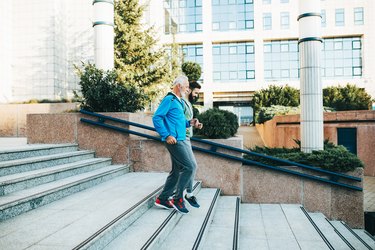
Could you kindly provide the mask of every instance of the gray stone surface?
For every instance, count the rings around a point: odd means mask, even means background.
[[[332,224],[345,238],[356,250],[366,250],[369,249],[357,239],[340,221],[331,221]]]
[[[0,249],[7,245],[6,249],[20,249],[28,247],[31,249],[71,249],[98,230],[104,225],[115,218],[121,213],[128,209],[164,183],[166,174],[162,173],[128,173],[94,187],[72,195],[24,214],[0,223],[0,232],[3,234],[2,228],[10,228],[0,239]],[[28,236],[23,237],[24,232],[36,231]],[[86,203],[94,204],[93,209],[85,206]]]
[[[178,239],[178,249],[192,249],[195,241],[212,201],[217,189],[207,188],[201,190],[198,195],[199,202],[201,206],[199,209],[195,209],[191,208],[189,213],[182,216],[179,222],[163,243],[155,249],[169,249],[169,246],[176,245],[176,239]],[[213,215],[215,212],[215,207],[209,221],[210,222],[212,221]],[[203,238],[201,244],[203,244],[205,239]],[[207,227],[206,230],[207,233]]]
[[[332,246],[336,249],[350,250],[348,249],[350,249],[348,245],[344,242],[334,230],[334,229],[325,218],[326,218],[323,214],[319,213],[309,213],[310,217],[313,219],[314,223],[318,226],[320,230],[324,235]]]
[[[75,144],[33,144],[29,145],[25,145],[3,148],[0,144],[0,161],[7,161],[31,157],[39,156],[48,155],[67,152],[77,151],[79,145]]]
[[[371,237],[367,234],[365,232],[363,229],[354,229],[353,231],[373,249],[375,249],[375,239]]]
[[[93,158],[94,156],[94,151],[78,151],[63,153],[56,154],[52,155],[32,157],[23,159],[7,161],[0,162],[0,176],[1,176],[29,171],[37,169],[45,168],[58,165],[69,163],[86,159]]]
[[[7,219],[32,209],[34,209],[62,198],[66,196],[80,191],[128,172],[129,168],[128,166],[118,165],[111,165],[111,166],[75,176],[67,178],[28,189],[19,191],[2,197],[0,197],[0,221]]]
[[[169,210],[156,207],[154,205],[137,220],[130,226],[120,234],[120,235],[103,249],[110,250],[115,250],[119,248],[119,246],[132,246],[133,249],[141,249],[144,245],[163,223],[171,214],[174,214],[168,222],[163,228],[150,245],[148,249],[157,249],[161,242],[165,240],[168,235],[173,229],[180,219],[182,215],[173,212],[173,209],[169,209]],[[194,190],[194,194],[197,195],[201,188],[201,183],[199,183]]]
[[[65,164],[52,167],[35,170],[6,176],[0,177],[0,195],[5,195],[17,191],[32,187],[46,183],[65,178],[75,175],[94,170],[98,169],[102,167],[107,166],[111,164],[111,159],[107,158],[93,158],[71,163]]]
[[[204,241],[203,249],[231,249],[233,244],[234,225],[235,219],[235,215],[236,201],[237,197],[233,196],[221,196],[218,201],[212,223],[209,227],[205,242]]]

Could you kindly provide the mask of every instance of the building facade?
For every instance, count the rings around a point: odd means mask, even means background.
[[[71,98],[74,90],[78,89],[78,78],[73,66],[78,65],[83,61],[93,61],[94,47],[92,23],[92,0],[32,0],[2,0],[0,4],[0,54],[0,103],[24,101],[32,99],[52,99]]]
[[[252,109],[249,102],[254,91],[264,88],[272,84],[277,85],[289,85],[299,88],[298,13],[299,0],[213,0],[209,1],[193,0],[155,0],[151,2],[154,15],[149,20],[161,31],[163,43],[171,43],[174,30],[176,42],[181,45],[185,60],[198,62],[202,67],[204,73],[203,78],[202,101],[205,107],[219,107],[233,111],[239,116],[242,123],[246,123],[252,119]],[[352,83],[367,90],[374,98],[375,94],[375,51],[371,46],[375,41],[375,32],[371,27],[375,24],[375,20],[372,14],[375,9],[375,1],[365,0],[321,0],[321,7],[322,20],[321,25],[322,35],[324,42],[322,54],[322,74],[323,86]]]
[[[194,61],[199,63],[203,69],[201,102],[206,108],[214,106],[233,111],[240,117],[241,123],[249,123],[252,119],[252,109],[249,103],[255,91],[270,85],[289,85],[299,88],[298,13],[299,0],[140,0],[147,5],[144,21],[157,29],[161,44],[171,44],[174,38],[181,48],[185,61]],[[78,78],[74,70],[74,65],[79,65],[81,61],[94,61],[94,48],[92,21],[92,0],[6,0],[0,2],[0,31],[4,35],[0,36],[0,102],[15,101],[34,99],[71,97],[73,90],[78,89]],[[375,51],[371,46],[375,41],[375,18],[372,14],[375,10],[375,2],[371,0],[321,0],[323,49],[322,54],[322,68],[323,86],[351,83],[364,88],[375,98]]]

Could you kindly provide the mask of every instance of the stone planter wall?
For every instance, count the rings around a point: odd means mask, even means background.
[[[27,114],[34,113],[60,113],[64,112],[68,110],[73,110],[77,108],[77,103],[42,103],[40,104],[0,104],[0,137],[26,137],[26,120]]]

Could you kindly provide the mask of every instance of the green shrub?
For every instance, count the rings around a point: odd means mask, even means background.
[[[120,80],[115,70],[108,71],[104,72],[104,71],[96,68],[91,63],[84,66],[83,70],[78,69],[80,77],[80,83],[82,96],[80,101],[81,105],[81,108],[97,112],[134,112],[143,109],[148,99],[141,88],[124,82]],[[77,98],[79,96],[75,93]]]
[[[278,158],[287,160],[312,166],[317,167],[328,170],[338,172],[344,172],[351,171],[358,167],[364,167],[364,166],[360,159],[355,155],[349,152],[346,148],[341,145],[337,146],[330,142],[326,140],[324,144],[324,150],[316,151],[311,152],[313,153],[307,153],[301,152],[299,147],[291,148],[281,148],[255,147],[250,151],[264,154]],[[244,157],[251,160],[256,161],[275,166],[286,165],[277,162],[260,157],[248,155],[245,155]],[[296,144],[299,144],[298,140]]]
[[[198,115],[199,121],[204,124],[203,128],[200,130],[195,130],[195,134],[198,136],[204,137],[212,139],[225,139],[231,137],[235,135],[239,127],[238,120],[237,116],[231,112],[224,110],[222,110],[215,108],[206,111]]]
[[[272,105],[271,107],[264,107],[260,108],[259,112],[255,114],[255,122],[258,123],[263,123],[266,121],[270,120],[276,115],[296,114],[299,114],[300,112],[300,108],[298,107],[292,107],[276,105]]]
[[[195,62],[194,62],[186,61],[188,62],[184,62],[181,66],[181,68],[184,74],[188,77],[189,81],[190,82],[199,80],[201,76],[201,68],[199,64]]]
[[[263,89],[254,93],[253,100],[252,98],[251,104],[256,114],[259,111],[261,107],[270,107],[274,105],[287,106],[295,107],[299,106],[299,90],[295,88],[288,86],[289,85],[284,86],[280,86],[271,85],[267,89]]]
[[[259,112],[255,114],[255,122],[258,123],[263,123],[267,121],[272,119],[274,116],[279,115],[287,115],[300,114],[300,107],[291,107],[285,106],[273,105],[270,107],[264,107],[260,108]],[[324,112],[330,112],[334,111],[334,109],[327,107],[323,107]]]
[[[371,97],[364,89],[348,83],[345,87],[339,86],[328,87],[323,90],[323,105],[331,107],[338,111],[353,110],[367,110],[371,109],[372,102]]]

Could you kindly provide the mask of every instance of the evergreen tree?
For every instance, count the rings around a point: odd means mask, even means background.
[[[160,87],[161,83],[165,85],[171,83],[171,64],[168,59],[165,49],[157,44],[157,40],[154,38],[155,32],[153,27],[147,28],[142,24],[142,16],[144,12],[145,6],[139,4],[139,0],[115,0],[115,40],[114,44],[115,50],[115,66],[122,81],[135,85],[144,89],[151,101],[156,96],[158,91],[163,88]]]

